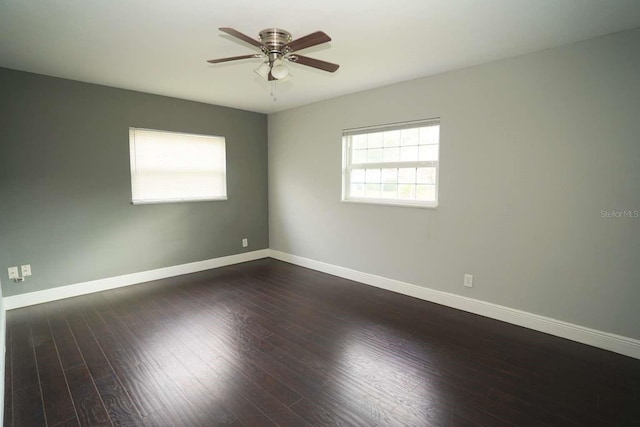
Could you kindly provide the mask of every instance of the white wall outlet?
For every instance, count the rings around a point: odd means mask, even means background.
[[[19,267],[16,266],[8,268],[8,273],[9,279],[18,279],[19,277],[18,268]]]
[[[248,240],[247,238],[243,238],[242,241],[242,246],[244,247],[248,247]]]
[[[473,275],[469,274],[465,274],[464,277],[464,286],[467,287],[473,287]]]
[[[21,272],[23,277],[31,276],[32,275],[30,263],[26,265],[21,265]]]

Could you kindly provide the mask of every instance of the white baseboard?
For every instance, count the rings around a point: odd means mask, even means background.
[[[640,360],[640,340],[605,332],[515,309],[462,296],[432,289],[347,268],[273,250],[270,250],[270,257],[286,262],[391,291],[506,322],[600,348],[635,358]]]
[[[4,305],[0,300],[0,339],[2,343],[1,350],[2,348],[2,353],[0,355],[0,378],[2,378],[0,390],[0,426],[3,426],[4,418],[4,389],[5,373],[6,341],[6,313]]]
[[[5,297],[0,312],[0,340],[5,343],[5,310],[9,310],[92,293],[206,270],[269,257],[358,282],[436,303],[553,335],[636,358],[640,360],[640,340],[605,332],[515,309],[450,293],[435,290],[396,280],[269,249],[256,251],[130,274],[80,283],[29,293]],[[0,369],[5,355],[0,355]]]
[[[124,275],[63,286],[40,291],[32,292],[3,298],[4,309],[9,310],[97,292],[181,275],[269,257],[269,248],[255,251],[195,262]]]

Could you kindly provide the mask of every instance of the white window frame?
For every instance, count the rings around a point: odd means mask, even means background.
[[[434,161],[404,161],[368,163],[352,163],[352,138],[356,135],[417,128],[428,126],[440,125],[440,118],[429,119],[350,129],[346,129],[342,131],[343,153],[342,182],[342,202],[349,202],[410,207],[433,208],[438,207],[438,197],[440,181],[439,176],[440,144],[440,138],[438,138],[438,159]],[[357,169],[407,168],[430,167],[435,168],[435,201],[428,201],[409,199],[395,199],[360,196],[354,196],[350,194],[351,175],[352,171]]]
[[[130,127],[129,130],[132,204],[151,204],[227,200],[226,153],[226,137]],[[136,150],[136,138],[147,138],[147,145],[149,140],[149,135],[157,134],[162,138],[170,138],[174,140],[169,143],[181,144],[181,138],[185,144],[192,144],[193,153],[199,154],[204,150],[196,148],[199,143],[209,144],[209,153],[217,151],[217,156],[207,165],[193,165],[188,156],[183,158],[185,168],[181,170],[179,162],[173,170],[170,161],[161,165],[162,169],[155,173],[153,171],[145,173],[137,163],[145,162],[140,160],[140,156],[147,155],[140,146]],[[172,195],[166,194],[159,196],[157,191],[153,191],[153,177],[167,180],[172,185],[175,179],[178,183],[174,188]],[[193,190],[202,184],[202,180],[207,180],[218,188],[214,191],[201,190],[198,194]],[[151,176],[148,184],[152,190],[144,194],[145,176]],[[203,177],[197,181],[189,183],[189,179],[199,175]],[[175,194],[181,190],[191,191],[191,195]],[[158,189],[157,180],[155,184]]]

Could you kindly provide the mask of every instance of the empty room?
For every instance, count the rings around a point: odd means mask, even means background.
[[[121,426],[178,427],[401,426],[640,426],[640,3],[636,0],[401,0],[397,2],[340,1],[131,1],[5,0],[0,3],[0,335],[4,354],[0,359],[0,426]]]

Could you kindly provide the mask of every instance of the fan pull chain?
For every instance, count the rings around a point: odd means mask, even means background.
[[[274,102],[278,101],[277,100],[277,83],[275,80],[271,82],[271,90],[270,94],[272,97]]]

